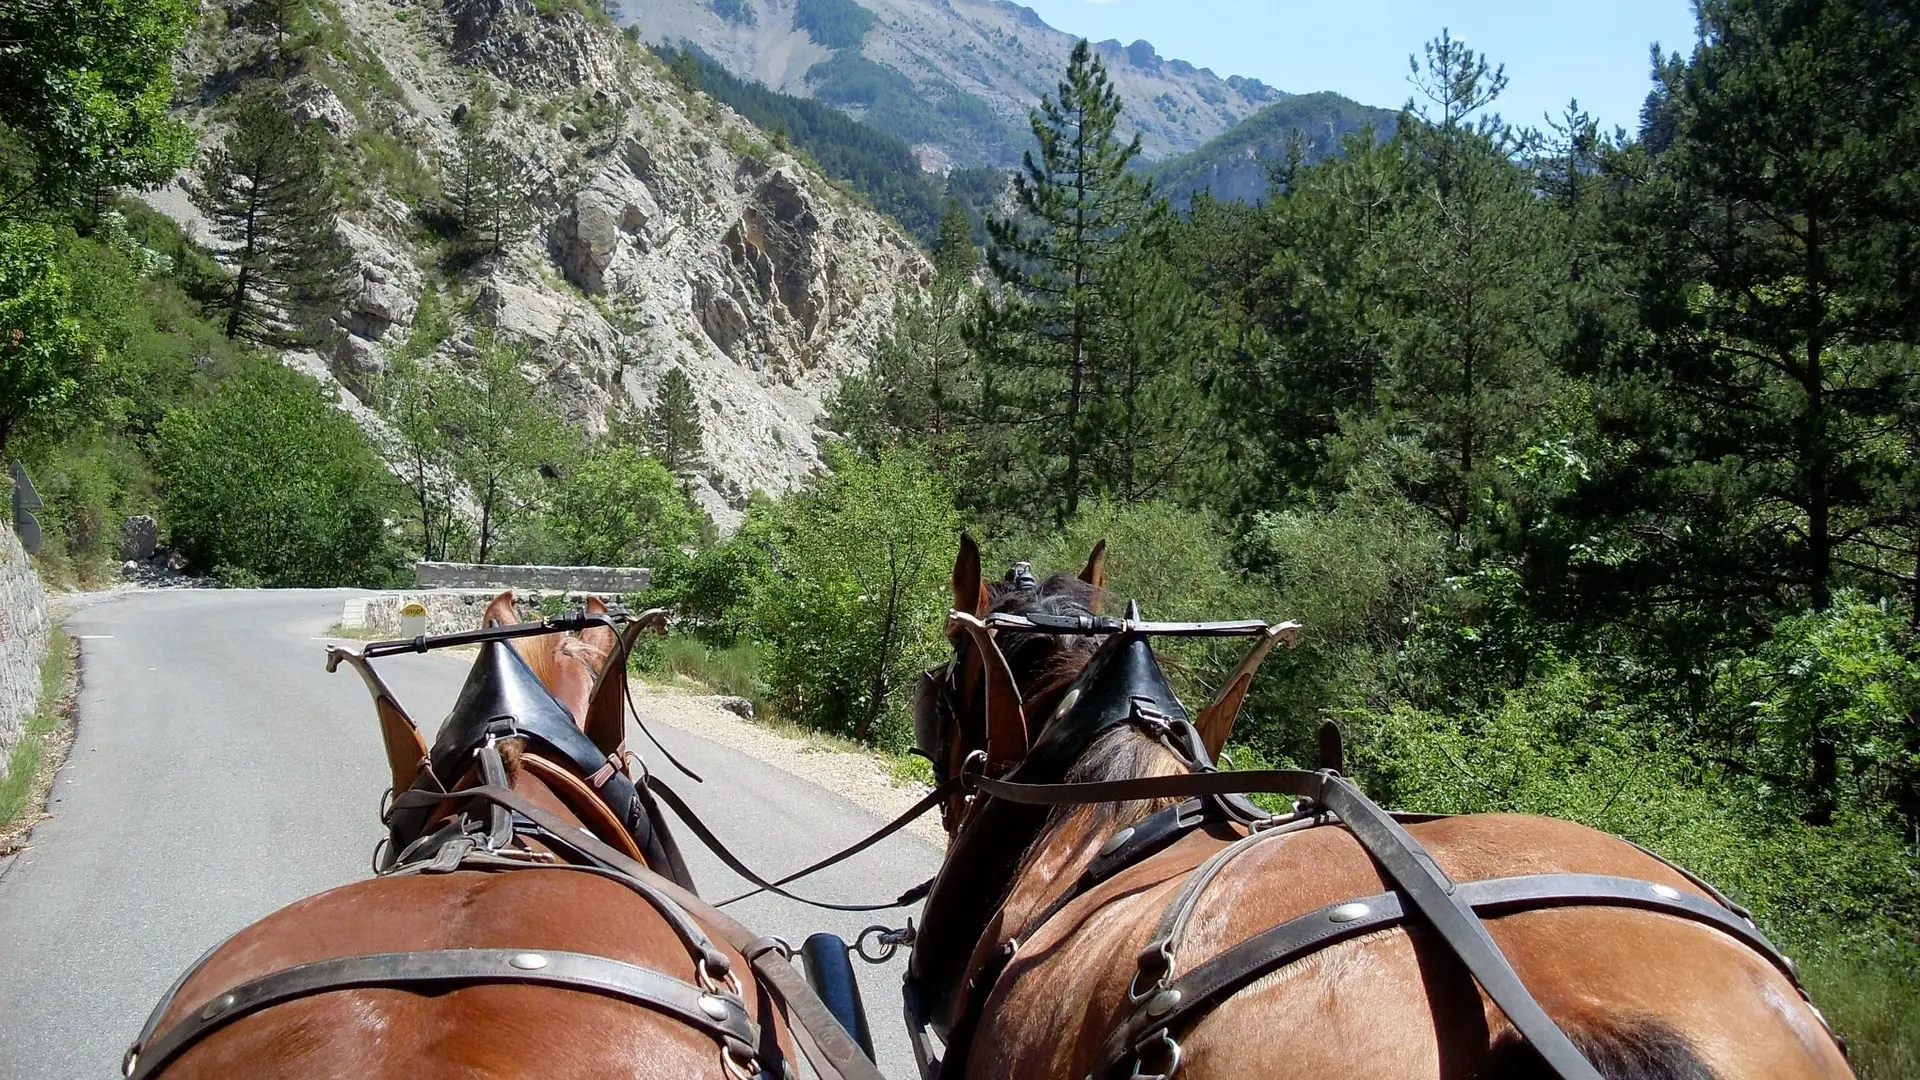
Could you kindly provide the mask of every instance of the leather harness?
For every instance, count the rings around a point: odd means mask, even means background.
[[[1385,812],[1340,773],[1337,729],[1324,736],[1318,770],[1218,771],[1146,646],[1146,633],[1218,632],[1231,624],[1148,624],[1127,620],[993,616],[999,627],[1046,633],[1109,633],[1026,761],[1005,779],[982,775],[985,755],[975,751],[960,776],[943,779],[976,793],[955,835],[955,853],[999,802],[1004,810],[1182,798],[1114,836],[1071,886],[990,955],[984,968],[951,972],[921,969],[921,950],[940,930],[935,921],[965,901],[978,876],[944,870],[936,879],[905,989],[907,1021],[924,1080],[963,1076],[974,1029],[997,980],[1023,943],[1076,898],[1202,828],[1223,826],[1240,835],[1189,873],[1138,956],[1124,1018],[1102,1043],[1087,1074],[1093,1080],[1168,1080],[1181,1064],[1177,1036],[1224,1000],[1260,978],[1338,942],[1418,921],[1462,963],[1519,1034],[1561,1080],[1601,1080],[1600,1074],[1527,990],[1486,929],[1481,917],[1563,906],[1623,907],[1651,911],[1713,928],[1761,955],[1807,999],[1793,964],[1763,936],[1747,913],[1689,872],[1673,867],[1710,899],[1662,884],[1602,875],[1560,873],[1455,882],[1403,826],[1441,816]],[[1259,844],[1317,827],[1343,827],[1359,841],[1392,889],[1324,907],[1255,934],[1175,975],[1176,960],[1188,923],[1207,889],[1232,862]],[[1056,777],[1099,735],[1121,724],[1152,734],[1193,772],[1101,782],[1061,783]],[[1023,849],[1037,837],[1044,820],[999,815],[995,831],[1018,831],[995,842]],[[1289,814],[1271,815],[1241,797],[1249,794],[1282,794],[1297,799]],[[945,1059],[936,1058],[927,1031],[937,1014],[947,1016]],[[1125,709],[1092,699],[1101,681],[1123,685]],[[958,686],[950,667],[943,680],[950,692]],[[1011,867],[1004,855],[987,862]]]
[[[790,962],[791,949],[777,938],[756,935],[693,893],[682,861],[641,788],[596,748],[503,640],[528,630],[513,626],[487,643],[420,779],[385,808],[392,843],[376,872],[383,876],[456,872],[589,873],[615,881],[639,896],[671,926],[694,962],[697,984],[612,958],[555,950],[459,949],[379,953],[332,958],[276,971],[224,990],[163,1030],[159,1025],[191,977],[227,943],[216,945],[184,972],[156,1005],[123,1061],[123,1076],[135,1080],[157,1076],[181,1053],[225,1025],[276,1005],[320,994],[371,987],[437,992],[463,986],[516,983],[598,994],[657,1012],[714,1038],[727,1071],[740,1078],[794,1077],[771,1027],[753,1022],[732,960],[706,934],[710,928],[745,958],[758,986],[775,1001],[797,1046],[822,1080],[883,1080],[879,1072]],[[581,774],[650,858],[660,857],[673,873],[671,879],[509,788],[497,741],[522,736]],[[451,791],[443,780],[468,772],[468,760],[480,784]],[[450,805],[461,809],[440,829],[424,832],[437,811]],[[524,840],[538,841],[547,851],[526,849]]]

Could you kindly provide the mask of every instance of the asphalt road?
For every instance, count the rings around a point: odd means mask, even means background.
[[[0,1080],[76,1080],[117,1076],[122,1053],[160,994],[207,947],[268,912],[314,892],[368,876],[386,770],[369,698],[352,672],[324,673],[322,636],[338,619],[345,591],[175,591],[112,595],[78,609],[64,623],[83,648],[77,742],[52,791],[52,819],[39,826],[27,851],[0,863]],[[656,734],[708,782],[676,784],[698,811],[763,874],[794,869],[879,825],[872,815],[779,769],[674,729],[656,725]],[[890,896],[932,874],[939,854],[922,840],[901,833],[866,855],[810,881],[811,894],[841,902]],[[395,657],[381,665],[390,685],[429,734],[450,705],[465,673],[464,657]],[[885,966],[859,968],[882,1071],[892,1078],[914,1076],[898,1008],[902,956]],[[799,941],[812,930],[832,929],[850,938],[873,918],[807,909],[776,898],[756,897],[731,909],[748,926]],[[733,896],[742,883],[678,829],[703,896]]]

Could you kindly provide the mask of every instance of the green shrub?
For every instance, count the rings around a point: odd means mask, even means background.
[[[1814,1001],[1847,1041],[1850,1062],[1860,1080],[1905,1080],[1920,1075],[1920,951],[1911,942],[1903,946],[1887,943],[1823,942],[1796,956],[1805,983]]]
[[[280,586],[382,585],[397,577],[398,563],[387,518],[397,503],[394,484],[358,427],[315,381],[265,360],[226,380],[205,403],[170,410],[159,432],[158,469],[165,482],[164,504],[172,542],[197,566],[235,583]]]
[[[773,556],[774,571],[757,591],[754,610],[756,632],[767,646],[767,679],[777,710],[790,722],[890,747],[905,745],[909,694],[918,670],[947,651],[942,629],[950,600],[947,581],[959,526],[950,485],[918,456],[904,451],[890,452],[873,462],[830,450],[831,473],[807,491],[791,496],[782,510],[786,525]]]
[[[674,612],[677,630],[715,647],[727,648],[753,632],[753,601],[772,573],[772,553],[781,524],[774,504],[762,498],[750,506],[747,517],[731,538],[706,548],[691,557],[672,561],[655,570],[653,591],[644,598],[647,606],[666,606]]]
[[[1895,821],[1894,805],[1915,795],[1902,789],[1920,777],[1920,739],[1911,733],[1920,714],[1920,657],[1903,614],[1851,592],[1842,592],[1827,610],[1800,613],[1775,624],[1771,637],[1750,655],[1732,657],[1718,667],[1713,686],[1720,740],[1742,748],[1740,756],[1755,774],[1767,778],[1769,798],[1778,813],[1817,821],[1846,810],[1871,817],[1883,817],[1895,831],[1912,824]],[[1824,775],[1817,763],[1830,752],[1831,775]]]
[[[1349,709],[1339,716],[1347,731],[1351,768],[1376,799],[1399,808],[1443,813],[1518,812],[1569,818],[1641,843],[1704,876],[1754,911],[1771,933],[1788,941],[1812,941],[1836,925],[1867,935],[1903,936],[1920,922],[1920,882],[1913,873],[1911,853],[1898,835],[1856,815],[1841,815],[1831,826],[1812,826],[1770,808],[1764,785],[1720,767],[1695,763],[1678,731],[1623,695],[1589,667],[1566,664],[1508,694],[1489,712],[1449,715],[1400,705],[1384,712]]]
[[[663,558],[677,559],[678,549],[698,539],[702,517],[676,485],[675,478],[656,460],[634,447],[621,446],[592,453],[568,468],[552,492],[548,511],[543,517],[546,530],[558,546],[563,562],[585,565],[651,565]]]

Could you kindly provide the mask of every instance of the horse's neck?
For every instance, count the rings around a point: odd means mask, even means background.
[[[572,825],[585,831],[592,832],[565,800],[552,790],[546,782],[525,767],[515,769],[509,780],[509,786],[513,791]],[[526,838],[535,846],[547,851],[548,845],[540,843],[536,834]]]
[[[1081,806],[1053,816],[1027,852],[1002,905],[1001,920],[1006,936],[1021,933],[1038,915],[1075,884],[1115,833],[1138,822],[1150,812],[1137,803]],[[1129,731],[1098,740],[1067,775],[1067,780],[1115,780],[1185,772],[1185,767],[1170,754],[1148,752],[1114,755],[1118,740],[1145,739],[1137,733]],[[1099,759],[1119,760],[1124,759],[1138,763],[1124,775],[1111,775],[1093,768]]]

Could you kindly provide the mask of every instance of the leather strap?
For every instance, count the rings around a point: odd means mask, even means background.
[[[924,896],[931,882],[916,886],[891,902],[867,904],[840,904],[814,900],[788,892],[782,886],[839,863],[865,850],[941,804],[961,783],[961,778],[955,777],[936,787],[907,810],[885,825],[855,843],[816,862],[776,880],[769,881],[750,868],[727,847],[678,795],[657,778],[650,775],[646,778],[647,787],[669,805],[702,843],[735,873],[756,886],[754,890],[720,901],[717,906],[724,906],[765,891],[810,906],[836,911],[863,912],[885,910],[910,904]]]
[[[1138,1000],[1163,988],[1172,971],[1175,950],[1187,924],[1204,891],[1230,862],[1270,837],[1281,834],[1273,830],[1252,833],[1220,849],[1188,874],[1174,900],[1164,910],[1152,938],[1137,956],[1137,971],[1129,990],[1130,999]]]
[[[1465,966],[1514,1027],[1562,1080],[1602,1080],[1602,1076],[1535,1000],[1452,881],[1416,839],[1343,777],[1328,773],[1320,802],[1340,819]]]
[[[1410,919],[1399,893],[1385,892],[1325,907],[1256,934],[1191,969],[1157,993],[1144,999],[1102,1046],[1090,1075],[1102,1079],[1129,1061],[1142,1049],[1265,975],[1338,942],[1402,925]],[[1791,978],[1791,965],[1763,935],[1735,913],[1697,895],[1633,879],[1587,874],[1543,874],[1459,883],[1455,894],[1479,915],[1495,915],[1567,905],[1628,907],[1648,910],[1709,925],[1755,950]]]
[[[980,792],[1014,803],[1044,806],[1060,806],[1258,792],[1284,794],[1319,800],[1330,779],[1337,779],[1330,774],[1297,770],[1249,770],[1245,771],[1187,773],[1097,782],[1041,784],[1016,783],[977,775],[968,776],[969,783]]]
[[[483,785],[460,790],[451,796],[427,792],[409,792],[395,798],[394,807],[401,808],[412,805],[417,798],[421,801],[452,801],[481,800],[503,812],[517,813],[540,827],[542,840],[579,850],[584,838],[636,865],[641,865],[580,827],[551,814],[512,790],[498,785]],[[731,959],[715,947],[701,927],[677,901],[645,880],[636,879],[628,885],[652,906],[672,927],[695,958],[705,962],[716,977],[723,977],[731,967]],[[535,811],[543,817],[544,821],[534,816]]]
[[[773,940],[755,935],[722,911],[584,831],[508,789],[473,788],[459,794],[497,800],[541,828],[548,839],[630,877],[673,900],[747,957],[754,972],[779,1000],[796,1029],[809,1037],[796,1039],[814,1069],[830,1080],[884,1080],[883,1076],[819,999]]]
[[[150,1044],[137,1044],[127,1057],[124,1073],[130,1080],[146,1080],[195,1042],[231,1022],[271,1006],[322,993],[369,988],[414,989],[479,984],[525,983],[598,993],[659,1011],[718,1039],[728,1046],[753,1051],[760,1035],[739,1000],[728,994],[710,992],[643,967],[599,956],[562,951],[461,949],[371,954],[329,959],[282,970],[238,985],[198,1007]]]

